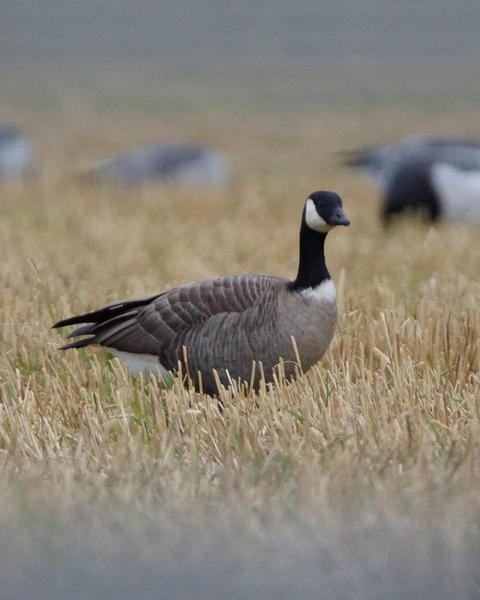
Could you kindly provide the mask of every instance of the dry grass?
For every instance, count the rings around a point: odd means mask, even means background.
[[[346,3],[279,2],[272,14],[252,3],[161,3],[103,2],[101,7],[53,1],[40,9],[13,2],[3,17],[0,120],[17,123],[39,139],[43,171],[38,181],[22,189],[0,189],[0,531],[0,586],[2,599],[167,598],[324,598],[335,600],[478,599],[479,526],[480,293],[478,227],[442,226],[433,230],[412,220],[386,233],[377,223],[377,191],[359,176],[340,169],[333,158],[335,151],[416,133],[479,136],[477,78],[471,76],[477,53],[474,4],[421,3],[392,6],[373,0],[355,8]],[[227,393],[222,414],[215,401],[184,389],[177,381],[170,390],[160,390],[155,379],[133,381],[120,362],[91,351],[60,353],[61,336],[49,328],[56,320],[116,299],[153,293],[177,284],[225,273],[262,272],[292,276],[296,270],[299,214],[305,197],[315,188],[334,189],[342,195],[353,227],[333,233],[327,243],[328,264],[338,287],[340,320],[335,340],[323,361],[293,385],[283,383],[254,397]],[[138,144],[173,139],[199,141],[221,149],[234,159],[238,177],[226,190],[101,190],[77,188],[69,177],[74,170]]]
[[[246,531],[265,532],[265,522],[284,523],[285,514],[307,522],[306,531],[316,531],[321,548],[349,547],[359,529],[372,563],[378,566],[392,544],[408,556],[408,540],[419,528],[442,526],[444,557],[434,561],[453,573],[452,555],[468,570],[476,542],[467,541],[478,526],[480,447],[480,308],[478,227],[444,225],[434,230],[411,220],[385,233],[378,223],[375,190],[357,176],[337,168],[319,140],[336,139],[339,148],[361,142],[372,123],[316,114],[300,121],[261,127],[255,118],[238,127],[233,143],[221,123],[210,135],[224,141],[240,167],[239,178],[227,189],[208,194],[198,190],[136,190],[82,189],[58,177],[69,157],[85,158],[74,141],[79,135],[89,150],[105,135],[109,125],[66,131],[53,143],[47,141],[46,174],[29,188],[2,190],[0,228],[2,293],[0,297],[0,458],[3,468],[1,520],[28,538],[43,519],[49,532],[57,520],[98,524],[105,544],[117,547],[119,521],[142,541],[143,552],[169,552],[166,547],[153,549],[151,527],[133,525],[139,514],[176,516],[175,522],[197,528],[207,519],[208,527],[226,527],[241,541]],[[296,268],[299,215],[308,192],[321,187],[340,191],[353,226],[330,235],[326,257],[337,286],[341,316],[335,340],[323,361],[293,385],[283,383],[252,398],[236,392],[225,395],[223,414],[214,400],[185,389],[177,381],[170,390],[160,390],[155,379],[133,381],[122,364],[92,351],[60,353],[61,337],[49,328],[55,320],[120,298],[148,294],[187,281],[225,273],[260,272],[293,275]],[[97,153],[133,142],[137,128],[127,122]],[[424,532],[407,570],[429,555],[431,542]],[[253,570],[258,549],[242,548]],[[399,530],[387,543],[378,530]],[[285,543],[277,539],[270,551],[277,557]],[[401,519],[414,519],[406,535]],[[303,529],[292,529],[292,539],[304,536]],[[348,573],[351,562],[338,558]],[[202,574],[214,566],[201,562]],[[328,561],[321,577],[329,577]],[[387,127],[382,136],[394,136]]]
[[[320,174],[307,167],[302,178],[285,187],[281,178],[239,179],[231,188],[208,195],[198,191],[144,189],[139,191],[87,190],[45,179],[34,187],[3,192],[2,210],[1,379],[0,431],[2,459],[6,472],[24,480],[41,473],[50,493],[58,486],[62,496],[76,493],[79,486],[95,494],[111,493],[126,498],[160,498],[164,505],[178,508],[185,501],[237,496],[250,505],[263,506],[273,494],[284,502],[331,505],[340,491],[354,494],[368,486],[381,493],[396,494],[398,490],[473,490],[478,469],[480,327],[477,229],[447,226],[432,230],[411,221],[386,234],[377,223],[374,193],[354,176],[336,169]],[[328,261],[338,286],[341,317],[336,338],[324,361],[293,386],[283,384],[254,398],[230,393],[222,415],[212,399],[196,395],[177,384],[168,391],[159,390],[155,380],[132,381],[121,364],[91,352],[58,352],[59,336],[48,328],[54,320],[118,298],[151,293],[182,282],[230,272],[268,272],[290,275],[295,274],[299,213],[306,194],[324,182],[343,193],[353,228],[333,233],[327,244]],[[303,148],[309,148],[309,136],[303,136]]]

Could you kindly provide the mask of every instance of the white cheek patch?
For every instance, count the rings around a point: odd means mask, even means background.
[[[334,283],[331,279],[327,279],[318,285],[314,287],[310,287],[303,290],[301,293],[305,298],[319,302],[331,304],[336,302],[336,291]]]
[[[324,233],[328,232],[332,227],[331,225],[327,224],[325,220],[319,215],[316,209],[314,202],[309,198],[306,203],[305,216],[305,220],[308,227],[313,230]]]

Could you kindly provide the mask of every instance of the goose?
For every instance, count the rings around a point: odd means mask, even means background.
[[[201,146],[177,143],[161,143],[135,148],[115,158],[103,161],[90,170],[83,174],[82,179],[102,183],[139,184],[147,182],[159,183],[160,182],[190,185],[220,185],[227,182],[231,174],[232,169],[229,161],[220,152],[211,150]]]
[[[263,376],[267,383],[273,381],[275,368],[283,358],[286,378],[291,379],[297,371],[298,359],[305,371],[320,360],[333,338],[337,318],[336,291],[325,262],[324,247],[327,233],[336,226],[350,224],[343,210],[341,197],[334,192],[318,191],[308,196],[302,212],[298,272],[294,280],[268,275],[232,275],[184,285],[149,297],[116,302],[94,311],[57,322],[53,328],[81,325],[67,337],[81,338],[65,345],[61,349],[79,348],[96,345],[124,360],[135,377],[143,371],[153,372],[166,381],[181,365],[183,373],[189,373],[195,388],[211,395],[218,394],[217,380],[227,388],[233,381],[247,382],[256,390]]]
[[[431,164],[439,162],[450,165],[458,169],[480,171],[480,142],[475,140],[456,137],[411,136],[391,144],[366,147],[341,153],[343,164],[363,169],[376,180],[379,185],[386,186],[394,174],[406,163],[413,161],[423,161]]]
[[[31,174],[36,165],[36,153],[33,141],[26,135],[17,128],[7,124],[0,124],[0,179],[6,181],[20,180]]]
[[[480,223],[480,170],[465,170],[448,163],[412,159],[399,164],[391,175],[383,193],[383,201],[382,216],[385,223],[390,223],[394,216],[410,211],[422,212],[427,219],[433,222],[440,220],[454,222]]]

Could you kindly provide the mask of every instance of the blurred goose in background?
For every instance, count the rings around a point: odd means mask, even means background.
[[[395,214],[417,210],[433,221],[440,219],[457,221],[480,222],[480,143],[473,140],[458,138],[426,137],[410,137],[393,144],[370,147],[343,153],[343,161],[346,165],[361,168],[374,177],[382,189],[383,202],[382,215],[388,223]]]
[[[403,163],[415,160],[431,163],[440,162],[451,165],[463,170],[480,170],[480,142],[468,139],[458,138],[416,136],[406,138],[396,143],[367,147],[351,151],[346,151],[341,153],[343,164],[363,169],[380,184],[385,185],[393,174]]]
[[[480,170],[463,170],[450,164],[441,162],[430,162],[419,160],[403,161],[392,173],[384,188],[382,215],[385,222],[389,224],[394,216],[402,213],[415,211],[421,213],[429,220],[434,221],[441,220],[474,223],[480,223]]]
[[[0,124],[0,181],[12,181],[21,180],[32,174],[36,166],[37,161],[35,145],[32,140],[18,129],[10,125],[4,124]]]
[[[162,143],[137,148],[115,158],[101,162],[90,170],[83,174],[82,178],[89,181],[122,184],[161,183],[167,183],[191,185],[220,185],[227,182],[232,172],[232,167],[229,161],[220,153],[200,146],[174,143]]]
[[[273,380],[275,368],[283,358],[287,379],[295,375],[299,359],[305,371],[321,359],[333,338],[337,316],[335,288],[325,263],[324,246],[327,233],[336,226],[349,224],[339,196],[332,192],[320,191],[310,195],[303,209],[300,231],[300,256],[297,276],[293,281],[269,275],[233,275],[181,286],[150,297],[113,303],[96,311],[66,319],[55,324],[55,328],[86,323],[75,330],[67,337],[80,338],[62,348],[66,349],[97,345],[123,359],[135,376],[144,371],[154,372],[164,379],[181,364],[183,373],[189,372],[196,388],[210,394],[219,392],[214,370],[223,386],[228,386],[233,381],[248,382],[257,390],[263,372],[266,383]]]

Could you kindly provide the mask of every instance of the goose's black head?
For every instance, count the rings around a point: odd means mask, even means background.
[[[413,212],[422,213],[429,221],[436,221],[440,216],[441,209],[439,198],[431,177],[431,164],[424,161],[410,161],[399,166],[391,176],[385,191],[382,216],[385,224],[390,224],[394,217],[402,213]]]
[[[325,234],[334,227],[339,225],[348,226],[350,222],[343,211],[342,200],[339,195],[333,192],[325,191],[316,191],[310,195],[306,202],[303,217],[303,221],[305,226],[314,231]]]

